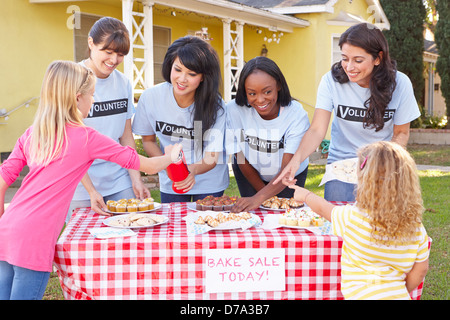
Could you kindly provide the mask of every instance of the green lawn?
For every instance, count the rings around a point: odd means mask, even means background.
[[[420,180],[425,209],[423,220],[424,225],[429,235],[432,239],[432,244],[429,263],[430,267],[425,282],[421,300],[450,300],[449,273],[450,275],[449,265],[448,249],[450,230],[450,172],[430,171],[419,171]],[[416,160],[416,163],[434,165],[445,165],[450,166],[450,146],[408,146],[408,149]],[[307,179],[305,187],[311,190],[317,194],[323,196],[323,187],[318,187],[324,172],[324,165],[310,165]],[[53,272],[44,299],[47,300],[62,300],[63,298],[58,278]],[[240,195],[233,176],[231,178],[230,186],[225,193],[229,195]],[[160,198],[158,190],[152,190],[152,196],[158,202]]]

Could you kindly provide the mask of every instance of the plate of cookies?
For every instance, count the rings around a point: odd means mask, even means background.
[[[104,220],[102,223],[110,227],[129,229],[133,229],[154,227],[168,222],[169,218],[165,216],[156,214],[142,213],[138,213],[132,212],[130,213],[111,217]]]
[[[226,212],[204,211],[202,212],[190,212],[184,219],[187,225],[188,234],[199,234],[214,230],[231,230],[240,229],[245,230],[254,226],[261,224],[261,219],[255,214],[248,212],[232,213]]]
[[[262,209],[274,211],[279,211],[283,212],[288,209],[294,209],[299,208],[304,206],[304,202],[298,201],[293,198],[280,198],[276,196],[273,196],[262,203],[260,207]]]
[[[135,199],[123,199],[115,201],[111,200],[107,200],[107,208],[106,212],[114,214],[124,214],[132,212],[139,213],[149,212],[157,210],[163,206],[159,203],[155,202],[153,198],[147,198],[143,200]]]

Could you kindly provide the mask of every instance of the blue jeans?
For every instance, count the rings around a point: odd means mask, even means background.
[[[188,194],[172,194],[161,192],[160,191],[161,199],[161,203],[183,202],[194,202],[200,199],[202,199],[209,195],[211,195],[215,197],[219,197],[223,195],[224,191],[219,192],[203,194],[186,195]]]
[[[106,196],[103,197],[105,203],[109,200],[113,200],[128,199],[135,198],[135,196],[133,188],[129,188],[119,192]],[[91,203],[90,199],[88,200],[73,200],[70,204],[69,210],[65,220],[66,224],[68,223],[72,215],[73,211],[74,210],[78,208],[91,207]]]
[[[232,167],[241,197],[250,197],[254,196],[257,192],[249,182],[241,171],[238,164],[237,165],[236,157],[232,157],[234,158],[232,165]],[[299,187],[304,187],[307,178],[308,166],[306,169],[295,177],[296,181],[296,185],[301,186]],[[294,194],[295,190],[288,187],[285,187],[281,192],[277,194],[278,197],[285,198],[292,198]],[[269,182],[262,180],[267,185]]]
[[[50,276],[50,272],[44,272],[36,271],[12,265],[4,261],[0,261],[0,300],[42,300]]]
[[[324,194],[324,198],[328,201],[355,201],[356,184],[347,183],[339,180],[332,180],[325,183]]]

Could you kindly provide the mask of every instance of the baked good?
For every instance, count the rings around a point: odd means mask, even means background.
[[[194,223],[197,224],[205,224],[205,221],[200,215]]]
[[[289,199],[288,203],[291,208],[298,208],[304,205],[304,203],[300,201],[298,201],[293,198]]]
[[[130,203],[127,206],[127,211],[130,212],[137,212],[138,210],[138,205],[134,202]]]
[[[196,201],[196,210],[201,210],[199,211],[203,210],[203,206],[202,201],[204,200],[200,199]]]
[[[207,222],[208,225],[214,228],[215,227],[216,227],[220,224],[219,221],[215,220],[217,219],[211,218],[213,219],[209,219]]]
[[[108,200],[106,204],[107,204],[107,209],[112,212],[116,212],[116,210],[117,202],[113,200]]]
[[[303,206],[304,204],[303,202],[295,200],[294,198],[279,198],[276,196],[274,196],[264,201],[261,205],[264,207],[272,209],[285,209],[298,208]]]
[[[300,227],[309,227],[311,222],[311,218],[305,215],[301,215],[303,216],[299,216],[297,220],[297,225]]]
[[[213,210],[213,201],[209,200],[204,200],[202,206],[202,210]]]
[[[213,203],[213,211],[223,211],[223,205],[222,201],[219,200],[215,200]]]
[[[203,211],[211,210],[214,211],[230,211],[233,206],[237,200],[237,198],[235,197],[231,197],[227,195],[224,195],[220,197],[215,197],[211,195],[209,195],[202,199],[198,200],[195,202],[196,210]]]
[[[317,214],[315,212],[313,216],[311,219],[312,226],[313,225],[317,227],[322,226],[323,226],[324,222],[325,222],[324,218]]]
[[[126,203],[118,203],[116,206],[116,212],[123,213],[127,212],[127,207]]]
[[[251,216],[252,218],[251,213],[247,212],[241,212],[240,214],[242,218],[247,220],[251,218]]]
[[[149,203],[148,203],[144,201],[143,201],[139,203],[138,207],[138,211],[148,211],[149,209]]]
[[[149,215],[151,219],[155,221],[156,223],[160,223],[165,221],[166,219],[166,217],[162,215],[154,214],[150,214],[152,215]]]

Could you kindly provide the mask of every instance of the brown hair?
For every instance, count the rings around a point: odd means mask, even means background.
[[[381,130],[384,126],[384,113],[391,99],[396,86],[396,63],[390,59],[388,43],[382,32],[376,26],[366,23],[362,23],[351,27],[342,34],[339,41],[340,49],[346,43],[363,49],[375,59],[380,58],[380,64],[373,69],[369,86],[371,96],[363,103],[367,109],[364,121],[364,127],[373,128],[377,131]],[[345,83],[349,82],[349,78],[343,69],[340,61],[333,65],[331,70],[334,80],[340,83]]]
[[[95,22],[91,29],[89,33],[89,37],[93,39],[94,44],[98,45],[104,43],[102,50],[108,49],[121,54],[127,55],[130,49],[130,42],[129,33],[124,23],[117,19],[110,17],[103,17]]]

